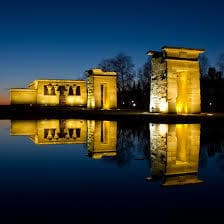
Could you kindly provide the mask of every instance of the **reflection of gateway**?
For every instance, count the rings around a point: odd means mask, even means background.
[[[151,171],[152,179],[159,178],[163,178],[163,186],[179,185],[201,183],[202,181],[198,179],[197,175],[198,173],[199,151],[200,147],[200,125],[198,124],[150,124],[150,135],[151,157],[152,169]]]
[[[104,156],[116,156],[116,152],[117,134],[117,122],[115,121],[98,121],[90,120],[92,121],[87,121],[88,125],[88,155],[93,158],[96,159],[102,158]]]
[[[84,144],[86,141],[86,120],[80,120],[74,119],[60,120],[57,119],[53,120],[41,120],[25,121],[11,120],[11,135],[29,135],[31,140],[36,144]]]

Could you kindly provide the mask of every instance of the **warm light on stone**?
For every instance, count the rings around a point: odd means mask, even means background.
[[[14,89],[10,89],[10,100],[11,104],[36,104],[37,102],[37,91],[32,89],[22,89],[12,88]]]
[[[88,122],[87,120],[88,132],[88,141],[87,139],[88,145],[88,154],[94,159],[99,159],[103,157],[104,156],[116,156],[117,133],[117,122],[115,121],[101,121],[89,120]]]
[[[105,72],[100,69],[93,69],[87,71],[87,89],[88,95],[87,104],[87,108],[93,109],[97,108],[104,109],[110,109],[117,108],[117,74],[114,72]]]
[[[11,135],[25,135],[29,136],[32,141],[36,144],[85,144],[86,140],[87,126],[86,120],[71,119],[61,120],[55,119],[50,120],[32,120],[28,121],[12,120],[11,123]]]
[[[11,89],[10,94],[11,104],[29,104],[50,105],[57,105],[80,106],[86,106],[87,102],[86,82],[83,80],[36,80],[28,85],[28,89]]]
[[[34,120],[11,120],[11,122],[10,135],[15,136],[13,135],[18,136],[16,135],[21,136],[19,135],[24,136],[35,135],[37,130],[36,123],[36,121]]]
[[[151,158],[152,169],[151,172],[152,178],[155,179],[162,178],[163,180],[162,185],[166,186],[175,185],[181,185],[188,184],[201,183],[197,176],[198,172],[199,157],[200,145],[200,124],[150,124],[150,136]]]
[[[205,51],[202,49],[179,48],[173,47],[163,47],[161,52],[149,51],[148,54],[152,56],[151,64],[152,64],[151,86],[150,99],[150,112],[173,113],[201,113],[200,81],[199,62],[198,60],[199,54]]]
[[[99,159],[105,156],[116,156],[117,136],[117,121],[103,121],[71,119],[52,119],[50,120],[12,120],[11,123],[11,132],[10,130],[12,136],[20,136],[22,135],[27,136],[36,144],[83,144],[87,143],[88,153],[91,157],[95,159]]]
[[[160,104],[160,112],[162,112],[167,113],[168,111],[168,103],[165,99],[161,99]]]
[[[27,104],[50,105],[58,105],[77,106],[81,106],[86,107],[92,109],[98,108],[99,109],[110,109],[117,108],[117,77],[115,72],[106,72],[99,69],[94,69],[87,71],[88,76],[87,78],[88,86],[86,85],[86,81],[82,80],[36,80],[29,84],[28,89],[10,89],[10,98],[11,104]],[[87,91],[88,93],[88,103],[87,100]]]

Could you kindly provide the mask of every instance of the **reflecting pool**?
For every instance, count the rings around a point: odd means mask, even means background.
[[[73,119],[44,120],[0,120],[0,182],[0,210],[1,216],[8,220],[22,220],[26,219],[35,220],[68,221],[74,221],[71,223],[81,223],[85,221],[116,222],[116,223],[137,221],[146,222],[154,221],[160,223],[165,221],[182,222],[192,222],[193,216],[203,220],[210,218],[214,220],[221,217],[224,204],[224,129],[221,125],[207,124],[161,124],[141,122],[132,123],[128,122]]]

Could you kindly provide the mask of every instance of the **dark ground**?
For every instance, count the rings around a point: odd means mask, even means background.
[[[224,113],[206,113],[206,112],[198,114],[169,114],[151,113],[147,111],[138,110],[132,109],[122,109],[104,110],[98,109],[92,110],[84,108],[80,108],[68,106],[47,106],[13,105],[0,105],[0,119],[45,119],[59,118],[63,119],[70,118],[77,118],[102,120],[132,120],[153,122],[164,123],[197,123],[213,121],[224,122]]]

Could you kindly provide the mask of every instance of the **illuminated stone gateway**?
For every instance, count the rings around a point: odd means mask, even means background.
[[[181,48],[171,47],[163,47],[161,52],[149,51],[148,54],[152,56],[151,64],[152,64],[151,88],[150,101],[150,112],[171,113],[201,113],[200,82],[199,62],[198,60],[199,54],[205,51],[202,49]]]
[[[15,88],[10,89],[10,100],[12,105],[19,104],[42,105],[63,105],[70,106],[87,107],[91,109],[97,108],[108,109],[117,108],[117,78],[115,72],[105,72],[100,69],[94,69],[87,71],[88,77],[88,82],[86,86],[86,80],[36,80],[29,84],[27,89]],[[88,103],[86,102],[88,97]]]
[[[87,107],[91,109],[97,108],[104,109],[117,108],[117,76],[115,72],[104,72],[103,73],[101,69],[94,69],[87,71],[87,75],[88,87],[87,85],[88,94]]]

